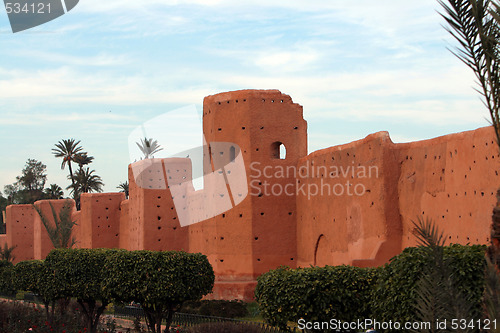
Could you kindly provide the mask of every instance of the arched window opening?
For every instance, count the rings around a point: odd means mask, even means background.
[[[281,142],[274,142],[271,146],[271,157],[277,159],[286,159],[286,149],[285,145]]]

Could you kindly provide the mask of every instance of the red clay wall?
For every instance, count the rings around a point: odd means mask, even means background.
[[[8,247],[7,235],[5,234],[0,234],[0,247],[3,248],[6,244]]]
[[[120,220],[121,213],[120,204],[125,198],[125,193],[83,193],[81,196],[81,213],[79,221],[79,246],[83,248],[119,248]]]
[[[81,211],[76,211],[76,206],[75,209],[72,214],[72,221],[76,223],[73,227],[72,231],[72,235],[76,241],[75,246],[77,248],[82,248],[81,239],[82,239],[81,222]]]
[[[315,152],[300,161],[298,166],[317,172],[311,177],[299,177],[299,181],[305,183],[305,189],[321,189],[322,184],[325,191],[350,180],[353,195],[346,195],[346,186],[342,195],[312,195],[311,190],[298,194],[298,240],[299,266],[351,264],[361,266],[374,266],[382,264],[406,247],[416,245],[412,220],[416,221],[418,216],[433,219],[447,236],[450,243],[473,244],[487,244],[489,240],[492,210],[496,201],[495,195],[498,184],[499,156],[492,129],[489,127],[412,143],[393,144],[386,132],[370,135],[365,139]],[[333,177],[327,174],[335,167],[345,170],[355,170],[355,175],[348,171],[345,177]],[[369,170],[370,166],[377,167],[377,175],[365,175],[360,167]],[[356,195],[355,187],[365,189],[362,195]]]
[[[421,215],[435,220],[451,242],[484,244],[489,242],[491,215],[499,180],[499,156],[492,129],[485,128],[412,143],[393,144],[387,132],[375,133],[361,140],[307,154],[307,124],[302,116],[302,107],[277,90],[244,90],[208,96],[204,99],[203,127],[211,159],[205,166],[205,188],[214,190],[194,191],[191,182],[192,167],[189,159],[181,158],[143,160],[129,165],[130,199],[124,200],[124,193],[82,194],[82,210],[71,215],[78,224],[74,231],[78,247],[119,247],[131,250],[185,250],[206,254],[216,273],[216,283],[211,298],[252,299],[256,276],[280,265],[298,266],[351,264],[361,266],[374,266],[383,264],[406,247],[415,245],[411,221]],[[13,205],[6,209],[7,236],[0,236],[0,246],[6,239],[9,246],[15,246],[16,261],[45,258],[52,245],[38,215],[31,205]],[[231,163],[234,145],[241,149],[248,185],[248,195],[233,185],[235,165]],[[179,221],[186,207],[189,217],[200,216],[222,206],[229,209],[202,222],[182,228]],[[36,203],[50,219],[52,215],[48,201],[40,201]],[[279,144],[286,146],[286,159],[279,159]],[[65,201],[52,200],[54,206],[58,212]]]
[[[126,249],[128,249],[130,242],[130,238],[129,215],[129,202],[130,202],[127,198],[127,200],[122,201],[120,205],[120,212],[121,212],[120,216],[119,239],[119,248]]]
[[[415,220],[418,215],[433,219],[448,237],[448,241],[452,243],[471,244],[489,244],[492,211],[496,201],[496,192],[500,183],[500,158],[492,127],[486,127],[475,130],[443,136],[429,140],[395,145],[399,154],[399,160],[401,167],[400,177],[398,182],[399,196],[399,204],[401,212],[403,229],[403,247],[414,246],[416,241],[412,234],[413,226],[410,220]]]
[[[137,162],[129,166],[129,179],[130,195],[128,212],[129,218],[129,239],[127,249],[134,250],[138,249],[155,250],[189,250],[188,229],[180,227],[172,196],[166,184],[167,177],[186,177],[191,178],[191,167],[189,159],[179,159],[170,160],[170,165],[165,166],[163,159],[150,159]]]
[[[358,141],[317,151],[299,161],[297,206],[298,210],[297,232],[298,262],[299,266],[322,265],[356,264],[360,266],[377,265],[384,263],[391,257],[401,251],[401,224],[397,207],[397,189],[393,186],[398,183],[399,171],[397,161],[391,149],[392,144],[387,132],[380,132]]]
[[[214,297],[226,297],[252,298],[256,277],[264,272],[283,264],[294,266],[296,258],[296,209],[294,196],[277,196],[263,191],[263,186],[283,188],[288,184],[295,185],[295,180],[289,177],[261,176],[264,167],[275,169],[280,167],[295,166],[299,158],[307,155],[307,125],[302,116],[302,107],[292,102],[290,96],[282,94],[276,90],[244,90],[208,96],[204,99],[203,128],[206,140],[210,146],[218,142],[228,142],[237,144],[241,149],[245,165],[248,183],[253,182],[253,189],[249,189],[248,196],[232,209],[206,221],[190,226],[190,251],[195,252],[199,251],[208,255],[216,273],[217,281],[214,290]],[[282,143],[287,149],[287,157],[283,160],[279,159],[279,148],[277,143]],[[229,151],[212,151],[212,155],[221,158],[229,155]],[[230,193],[219,195],[228,195],[236,200],[241,193]]]
[[[34,220],[34,236],[33,241],[34,255],[34,259],[44,259],[47,255],[54,247],[49,237],[49,235],[38,213],[35,211],[33,212]],[[41,200],[34,203],[34,205],[40,209],[42,213],[49,221],[49,223],[54,223],[53,213],[52,211],[51,204],[55,211],[58,216],[61,209],[66,203],[70,204],[74,211],[75,204],[74,200],[68,200]]]
[[[34,234],[34,215],[36,213],[31,205],[11,205],[6,208],[6,232],[7,242],[10,247],[15,247],[12,254],[15,256],[14,264],[21,261],[34,259],[34,250],[33,246]]]

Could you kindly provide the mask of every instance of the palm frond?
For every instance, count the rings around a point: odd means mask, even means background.
[[[437,320],[443,321],[445,319],[448,324],[455,318],[466,318],[470,317],[472,306],[472,302],[459,290],[455,288],[456,282],[456,278],[449,262],[444,256],[444,246],[446,237],[438,229],[432,220],[418,217],[416,222],[412,221],[415,227],[414,233],[418,240],[421,246],[429,248],[429,261],[422,274],[417,285],[417,296],[415,305],[418,321],[436,323]],[[433,327],[429,330],[420,330],[417,332],[441,332]],[[461,332],[473,332],[468,327]]]
[[[484,303],[485,307],[485,311],[489,319],[494,320],[500,317],[500,277],[496,267],[494,263],[487,257],[487,262],[485,284]],[[499,327],[492,332],[500,332],[500,327]]]
[[[416,222],[412,220],[412,222],[415,228],[414,231],[414,235],[416,236],[420,246],[426,246],[432,248],[440,247],[444,246],[446,238],[442,232],[441,233],[431,219],[427,218],[424,220],[422,217],[418,216]]]
[[[164,150],[163,149],[159,143],[158,145],[158,141],[151,138],[146,138],[146,136],[143,140],[142,138],[140,143],[136,142],[137,145],[143,154],[145,159],[149,159],[151,157],[156,153],[162,150]]]
[[[39,207],[32,205],[39,216],[45,228],[54,247],[55,248],[71,248],[76,243],[76,239],[70,235],[72,235],[73,226],[77,223],[72,220],[72,204],[67,200],[61,209],[58,214],[53,205],[49,202],[52,214],[53,222],[49,220]]]

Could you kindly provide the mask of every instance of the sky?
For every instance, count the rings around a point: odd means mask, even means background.
[[[0,192],[20,174],[29,157],[47,164],[48,184],[69,185],[67,170],[60,170],[61,160],[54,157],[51,150],[62,139],[75,138],[95,160],[91,166],[102,178],[107,192],[117,191],[118,184],[127,180],[127,166],[138,151],[130,135],[168,112],[197,108],[200,114],[204,96],[240,89],[278,89],[303,106],[308,126],[308,152],[361,139],[377,131],[388,131],[394,142],[409,142],[488,126],[488,114],[477,93],[473,73],[449,51],[456,43],[444,28],[437,0],[360,0],[354,1],[326,0],[206,0],[81,0],[77,6],[65,15],[45,24],[13,34],[5,10],[0,10]],[[174,136],[173,140],[160,142],[165,149],[162,153],[167,156],[180,151],[186,140]]]

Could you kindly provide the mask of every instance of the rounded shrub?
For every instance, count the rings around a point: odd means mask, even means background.
[[[345,266],[333,266],[290,269],[286,267],[282,267],[259,276],[255,295],[265,321],[282,329],[286,329],[289,321],[296,322],[302,318],[308,321],[329,321],[333,318],[344,321],[351,321],[368,318],[371,313],[370,308],[370,300],[372,291],[377,279],[378,269],[374,268],[362,268],[343,265]]]
[[[379,321],[388,322],[389,320],[401,322],[413,322],[418,321],[415,308],[418,298],[418,282],[427,266],[432,264],[431,249],[427,247],[419,247],[417,248],[407,248],[399,255],[393,258],[380,272],[379,282],[376,286],[372,300],[373,317]],[[472,304],[470,318],[474,318],[477,314],[481,312],[482,306],[481,302],[484,288],[485,256],[486,246],[478,245],[467,246],[455,244],[443,247],[443,258],[450,267],[452,277],[455,286]]]
[[[133,302],[140,303],[145,313],[152,331],[156,331],[163,319],[167,320],[167,328],[171,323],[173,314],[178,311],[184,301],[191,300],[199,300],[203,296],[211,292],[215,279],[213,269],[206,256],[199,253],[188,253],[180,251],[167,251],[161,252],[141,250],[142,251],[122,251],[114,253],[105,259],[104,268],[107,273],[104,282],[104,290],[110,298],[118,303],[124,303]]]

